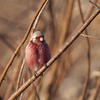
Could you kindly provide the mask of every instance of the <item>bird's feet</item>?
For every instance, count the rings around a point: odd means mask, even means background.
[[[47,63],[44,63],[44,66],[47,67]]]
[[[35,71],[34,72],[34,76],[37,77],[37,71],[39,70]],[[38,76],[43,76],[43,73],[42,73]]]

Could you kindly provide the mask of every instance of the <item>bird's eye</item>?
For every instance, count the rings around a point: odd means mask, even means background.
[[[34,38],[37,39],[37,37]]]

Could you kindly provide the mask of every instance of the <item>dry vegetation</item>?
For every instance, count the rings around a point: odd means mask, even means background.
[[[44,10],[41,14],[39,21],[35,30],[43,31],[46,40],[50,47],[52,57],[57,53],[64,44],[65,42],[69,43],[69,39],[78,31],[83,24],[90,16],[94,15],[94,12],[98,11],[98,14],[89,25],[84,31],[83,33],[93,37],[88,38],[81,36],[74,37],[73,43],[71,43],[65,48],[67,48],[62,54],[62,55],[57,58],[52,64],[44,73],[43,77],[38,77],[35,81],[35,77],[33,77],[34,82],[24,90],[21,94],[16,100],[26,100],[100,100],[100,52],[100,38],[99,40],[100,34],[100,10],[92,4],[86,0],[49,0],[49,1]],[[0,52],[0,78],[4,71],[14,52],[19,45],[22,41],[24,37],[28,31],[29,35],[25,42],[21,47],[18,53],[13,60],[14,60],[10,66],[1,84],[0,89],[0,100],[6,100],[12,96],[16,91],[18,87],[18,77],[20,73],[21,66],[25,55],[25,48],[31,36],[30,32],[28,28],[33,18],[41,5],[43,0],[5,0],[0,0],[0,47],[1,45]],[[19,85],[19,89],[33,74],[34,70],[29,70],[26,63],[25,63]],[[100,0],[91,0],[99,6],[100,6]],[[92,38],[96,36],[98,38]],[[50,64],[49,62],[47,66]]]

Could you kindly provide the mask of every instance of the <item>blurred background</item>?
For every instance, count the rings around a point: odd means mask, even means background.
[[[36,93],[36,91],[39,96],[40,100],[78,100],[80,97],[82,93],[86,76],[87,68],[88,68],[87,53],[88,44],[87,43],[86,38],[80,35],[72,45],[53,63],[45,72],[43,77],[39,77],[34,83],[36,90],[35,90],[32,85],[27,88],[23,93],[22,98],[22,100],[38,100]],[[0,55],[0,76],[1,76],[5,68],[12,56],[17,47],[21,42],[28,29],[29,26],[33,18],[41,4],[43,0],[0,0]],[[65,42],[70,35],[73,34],[78,31],[82,24],[79,11],[78,0],[50,0],[42,14],[36,29],[44,33],[45,39],[48,44],[50,47],[52,58]],[[0,88],[0,95],[2,98],[2,100],[7,100],[16,90],[17,81],[20,69],[23,59],[25,55],[25,48],[29,41],[30,37],[30,35],[27,40],[20,50],[9,70],[6,75],[5,79],[2,84]],[[90,46],[90,76],[88,84],[86,91],[86,100],[93,100],[91,99],[96,90],[97,83],[99,77],[98,77],[93,74],[94,72],[98,72],[100,68],[100,40],[91,38],[89,38]],[[87,30],[88,35],[95,37],[100,37],[100,13],[87,28],[86,30]],[[85,21],[90,17],[97,8],[95,7],[86,0],[80,0],[80,5],[82,10],[83,16]],[[27,70],[27,65],[25,64],[22,75],[20,85],[20,87],[23,83],[23,78],[26,82],[29,78]],[[100,0],[91,0],[94,2],[100,6]],[[97,96],[97,100],[100,100],[100,91],[99,91]],[[31,70],[32,76],[34,71],[35,70]]]

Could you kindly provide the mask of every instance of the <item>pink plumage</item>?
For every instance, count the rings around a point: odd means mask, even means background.
[[[25,54],[27,65],[30,67],[28,68],[33,68],[35,71],[36,72],[46,63],[50,60],[51,56],[50,50],[48,45],[45,41],[44,38],[44,34],[43,36],[42,32],[38,31],[36,31],[33,35],[29,42],[29,43],[26,47],[25,53],[26,55]]]

